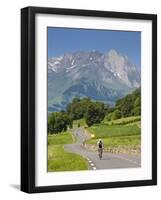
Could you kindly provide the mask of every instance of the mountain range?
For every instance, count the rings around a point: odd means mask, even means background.
[[[134,90],[140,86],[141,82],[140,73],[140,69],[126,56],[121,54],[112,48],[110,51],[104,54],[100,52],[95,50],[86,52],[82,51],[71,53],[67,53],[61,56],[54,57],[48,58],[48,112],[58,111],[64,109],[65,109],[66,105],[71,101],[73,97],[89,97],[94,100],[98,100],[113,105],[117,99],[121,98]]]

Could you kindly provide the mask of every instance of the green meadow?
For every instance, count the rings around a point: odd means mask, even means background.
[[[73,98],[71,102],[67,105],[65,110],[57,112],[50,113],[48,116],[48,171],[66,171],[83,170],[88,169],[87,160],[83,157],[77,154],[72,153],[65,151],[64,144],[71,144],[76,142],[76,138],[72,134],[70,130],[74,130],[78,128],[84,129],[88,132],[91,137],[87,138],[91,138],[85,141],[86,145],[85,146],[91,150],[96,150],[97,144],[98,139],[102,139],[104,146],[105,151],[116,153],[133,153],[140,154],[141,138],[141,89],[139,88],[122,98],[117,100],[114,107],[112,107],[103,102],[99,101],[95,101],[87,97],[81,98],[77,97]],[[82,135],[84,132],[82,130]]]
[[[85,142],[88,144],[95,144],[95,146],[97,142],[100,137],[103,141],[105,149],[113,147],[131,147],[131,148],[135,147],[139,147],[141,143],[141,137],[140,120],[140,116],[136,116],[138,117],[131,117],[114,120],[110,121],[110,123],[109,123],[104,120],[102,123],[94,125],[89,128],[85,129],[91,134],[92,138]]]
[[[59,134],[56,134],[48,135],[48,172],[65,171],[71,171],[84,170],[88,169],[87,163],[86,159],[77,154],[66,152],[63,145],[66,144],[70,144],[76,141],[70,132],[63,132]]]
[[[129,116],[131,117],[126,117],[114,120],[108,121],[108,120],[105,116],[105,118],[102,123],[106,124],[107,125],[123,125],[128,124],[126,125],[135,124],[137,121],[138,123],[141,119],[141,116]]]

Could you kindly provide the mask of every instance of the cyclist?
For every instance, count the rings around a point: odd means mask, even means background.
[[[97,143],[98,155],[100,159],[102,159],[103,149],[103,143],[101,139],[99,139]]]

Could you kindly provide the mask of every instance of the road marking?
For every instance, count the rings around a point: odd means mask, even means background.
[[[87,158],[88,161],[90,166],[91,166],[91,169],[96,170],[96,168],[93,162]]]
[[[96,170],[96,168],[95,163],[88,158],[88,153],[87,149],[85,149],[82,144],[82,139],[84,139],[84,137],[81,137],[83,133],[81,132],[83,131],[77,131],[77,134],[75,131],[73,135],[76,137],[76,143],[67,145],[64,145],[65,149],[70,152],[77,153],[77,149],[79,154],[80,152],[80,155],[86,158],[87,159],[88,169],[91,170]],[[124,159],[125,165],[126,165],[126,162],[132,163],[135,166],[133,167],[138,166],[139,166],[140,168],[141,164],[139,160],[138,161],[134,159],[134,161],[132,157],[127,157],[123,155],[119,154],[106,153],[108,154],[106,155],[114,159],[122,160],[123,161]],[[105,164],[103,167],[107,165],[106,164],[110,163],[110,158],[109,161],[102,162]],[[96,157],[96,153],[93,152],[92,155],[94,154]],[[127,166],[123,166],[123,167],[120,168],[124,168]],[[83,151],[82,152],[82,147],[83,147]],[[107,168],[103,168],[101,169],[105,169]],[[96,163],[97,165],[97,160]],[[73,148],[74,146],[74,150]],[[94,158],[96,158],[95,156]],[[118,164],[119,166],[119,163]]]

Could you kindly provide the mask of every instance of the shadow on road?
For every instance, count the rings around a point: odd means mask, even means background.
[[[103,158],[99,161],[104,160],[112,160],[109,158]]]

